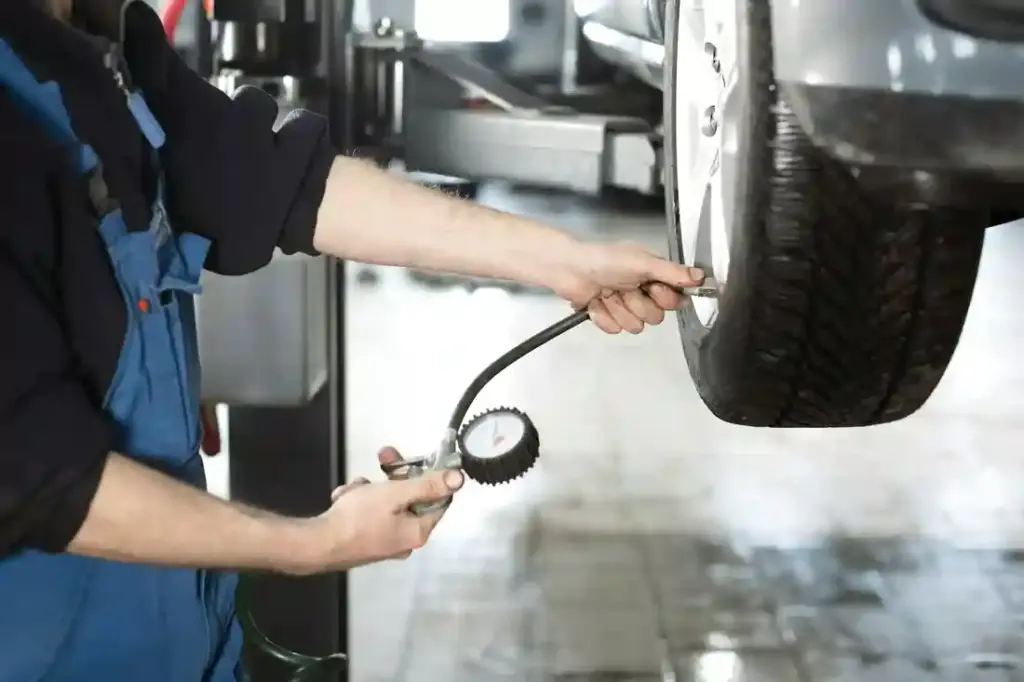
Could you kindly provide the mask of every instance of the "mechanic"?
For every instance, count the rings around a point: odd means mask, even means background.
[[[294,112],[275,133],[276,102],[253,88],[229,97],[192,72],[167,44],[158,16],[142,2],[130,2],[121,20],[121,0],[1,0],[0,5],[0,231],[0,314],[6,321],[0,352],[0,682],[224,682],[241,678],[240,633],[232,611],[236,568],[310,575],[403,556],[424,544],[441,513],[418,517],[406,512],[412,502],[448,499],[463,483],[457,470],[413,481],[357,482],[334,491],[330,508],[317,518],[287,518],[207,495],[199,447],[197,355],[192,300],[202,268],[231,276],[252,272],[269,263],[274,249],[515,280],[551,288],[574,306],[588,307],[597,326],[607,332],[638,332],[682,303],[673,287],[699,284],[703,275],[630,246],[586,244],[560,231],[421,188],[332,150],[323,117]],[[395,461],[398,452],[386,447],[380,461]]]

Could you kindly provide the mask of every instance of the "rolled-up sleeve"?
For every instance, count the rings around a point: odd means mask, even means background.
[[[108,421],[78,374],[45,276],[45,266],[32,267],[33,235],[53,234],[54,217],[47,186],[41,175],[32,178],[31,163],[20,164],[20,173],[0,184],[0,345],[0,556],[25,546],[59,553],[73,539],[86,517],[112,445],[113,434]]]
[[[134,3],[129,10],[125,52],[133,78],[168,135],[162,158],[168,177],[168,208],[177,225],[210,238],[213,244],[206,268],[225,274],[245,274],[268,263],[276,247],[286,252],[314,253],[313,234],[329,171],[337,152],[331,144],[326,118],[309,112],[296,110],[280,121],[277,101],[257,88],[245,88],[229,97],[188,68],[167,43],[157,15],[142,3]]]

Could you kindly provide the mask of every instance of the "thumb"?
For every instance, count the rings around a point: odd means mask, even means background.
[[[677,287],[692,287],[701,285],[704,281],[706,275],[702,269],[679,264],[651,254],[648,261],[647,274],[651,280]]]
[[[464,485],[464,476],[461,471],[453,469],[441,472],[435,472],[422,477],[395,482],[397,493],[396,508],[404,511],[411,504],[421,502],[432,502],[444,500],[450,497]]]
[[[378,463],[383,466],[393,464],[402,460],[402,458],[398,451],[393,447],[388,446],[381,449],[378,453]]]

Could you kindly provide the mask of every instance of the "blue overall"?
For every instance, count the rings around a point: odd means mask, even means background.
[[[0,560],[0,682],[233,682],[244,678],[240,665],[241,632],[234,614],[235,575],[225,573],[133,565],[63,554],[53,555],[27,550]],[[128,323],[116,370],[103,404],[120,428],[119,452],[189,483],[205,489],[205,473],[198,451],[201,434],[198,407],[199,376],[193,295],[199,292],[198,282],[210,243],[198,235],[171,231],[164,205],[162,174],[149,228],[129,232],[120,210],[108,202],[97,208],[98,228],[125,304]],[[90,188],[105,187],[97,154],[76,137],[56,83],[38,83],[7,43],[0,39],[0,81],[13,101],[36,120],[54,140],[65,146]],[[125,96],[138,124],[154,150],[163,146],[165,135],[138,92]]]

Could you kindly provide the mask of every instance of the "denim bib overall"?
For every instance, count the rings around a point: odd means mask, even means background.
[[[214,572],[132,565],[69,555],[50,555],[30,550],[0,559],[0,682],[233,682],[244,679],[240,664],[241,632],[234,615],[235,575]],[[162,175],[149,230],[129,231],[120,210],[107,200],[100,163],[94,151],[76,137],[56,83],[38,83],[7,43],[0,39],[0,82],[15,103],[41,124],[55,141],[65,144],[96,204],[99,230],[127,310],[126,331],[116,371],[104,400],[105,409],[120,427],[119,451],[178,479],[205,489],[205,472],[198,452],[200,435],[198,408],[199,376],[193,295],[199,292],[198,282],[210,243],[196,234],[172,232],[165,212]],[[165,134],[138,93],[130,93],[127,101],[141,130],[155,151],[163,145]]]

